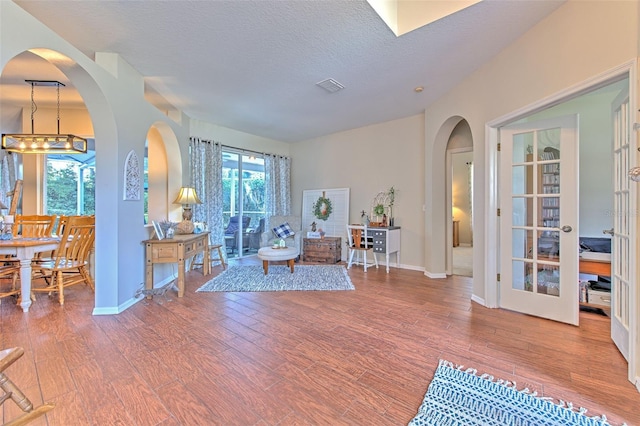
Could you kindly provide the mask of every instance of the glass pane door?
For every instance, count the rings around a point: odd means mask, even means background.
[[[513,289],[548,295],[554,297],[559,296],[560,256],[560,240],[558,231],[560,216],[559,190],[560,186],[560,159],[559,128],[521,133],[513,135],[512,188],[511,196],[512,210],[512,260],[513,264],[511,285]]]
[[[224,151],[223,156],[223,212],[225,228],[225,243],[229,257],[240,257],[250,254],[256,254],[260,246],[260,236],[263,231],[265,211],[264,198],[264,159],[254,156]]]
[[[577,323],[578,312],[577,289],[577,228],[577,185],[577,138],[572,126],[576,118],[572,116],[533,123],[525,123],[507,127],[501,130],[501,232],[501,253],[500,305],[505,308],[564,322]]]

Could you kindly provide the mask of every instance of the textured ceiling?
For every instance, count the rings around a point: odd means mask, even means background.
[[[365,1],[346,0],[338,1],[257,1],[28,1],[15,2],[90,57],[97,52],[116,52],[146,78],[146,83],[174,107],[185,112],[189,117],[276,140],[294,142],[418,113],[564,2],[538,0],[484,1],[397,38]],[[23,79],[48,79],[47,73],[56,71],[40,67],[26,75],[21,61],[39,61],[28,53],[10,61],[0,78],[3,108],[28,97],[29,89]],[[327,78],[333,78],[345,86],[344,90],[331,94],[314,84]],[[77,95],[70,93],[62,99],[82,101]],[[420,94],[413,91],[418,85],[425,88]]]

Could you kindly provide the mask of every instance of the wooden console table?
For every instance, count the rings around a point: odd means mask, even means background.
[[[161,240],[153,239],[143,241],[146,248],[146,265],[145,288],[144,293],[147,298],[151,298],[154,287],[153,282],[153,264],[177,263],[178,267],[178,276],[177,281],[178,293],[178,297],[183,297],[185,288],[184,280],[186,260],[194,256],[199,253],[203,253],[203,275],[207,275],[211,273],[211,265],[209,259],[209,232],[204,232],[197,234],[176,234],[174,238]]]

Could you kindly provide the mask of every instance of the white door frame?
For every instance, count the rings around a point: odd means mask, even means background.
[[[445,158],[446,181],[446,194],[445,207],[446,209],[445,218],[453,218],[453,213],[452,205],[453,199],[452,189],[453,179],[453,168],[452,155],[455,154],[469,152],[473,152],[473,147],[462,147],[458,148],[447,149]],[[447,220],[446,223],[446,275],[453,275],[453,224],[452,220]]]
[[[638,60],[634,59],[578,84],[486,123],[485,128],[485,139],[486,143],[485,158],[486,170],[485,191],[487,202],[485,206],[485,274],[484,279],[485,287],[484,302],[487,307],[495,308],[499,306],[499,288],[497,282],[499,259],[499,219],[497,213],[499,205],[499,168],[498,153],[499,127],[510,123],[581,95],[608,84],[617,79],[629,76],[629,106],[634,113],[630,118],[631,134],[630,151],[636,154],[631,160],[631,166],[638,165],[638,130],[634,124],[639,119],[637,98],[638,94],[637,78]],[[640,390],[640,343],[637,338],[640,332],[640,292],[635,285],[631,290],[630,298],[632,302],[631,310],[633,314],[630,320],[630,334],[631,338],[629,354],[628,378]],[[639,238],[637,233],[639,216],[631,224],[630,235],[634,242]],[[637,189],[631,196],[630,205],[638,212]],[[637,256],[636,245],[630,249],[630,256],[633,260]],[[631,282],[637,282],[636,270],[632,272]]]

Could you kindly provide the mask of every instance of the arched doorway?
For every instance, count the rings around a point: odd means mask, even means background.
[[[0,78],[3,88],[3,95],[0,101],[0,110],[2,114],[3,132],[29,133],[26,129],[30,130],[30,86],[25,83],[26,79],[59,81],[65,85],[60,95],[60,132],[73,133],[90,139],[117,140],[115,122],[103,94],[88,72],[72,59],[56,51],[41,48],[24,51],[5,61]],[[108,250],[103,248],[114,243],[112,239],[117,237],[107,232],[108,222],[101,213],[100,200],[101,195],[97,191],[95,204],[96,224],[95,263],[96,301],[102,294],[108,296],[103,299],[107,304],[117,291],[102,284],[115,281],[109,279],[109,269],[102,266],[116,263],[116,254],[114,250]],[[45,186],[45,160],[42,155],[28,156],[24,154],[18,170],[24,181],[22,208],[25,213],[43,213],[46,193]],[[55,115],[50,112],[56,109],[56,99],[50,95],[38,100],[38,106],[45,122],[47,117],[54,117],[53,125],[55,126]],[[112,182],[117,169],[108,170],[104,172],[97,172],[95,178],[95,188],[101,187],[100,182]],[[102,150],[104,160],[109,161],[109,157],[116,155],[104,146],[101,150],[98,140],[96,151],[96,162]],[[34,116],[34,127],[36,132],[46,132],[47,128],[38,128],[40,116]],[[100,119],[98,123],[92,120],[92,111],[100,111]],[[109,201],[103,200],[102,205],[109,205]],[[99,272],[105,270],[105,276]]]

